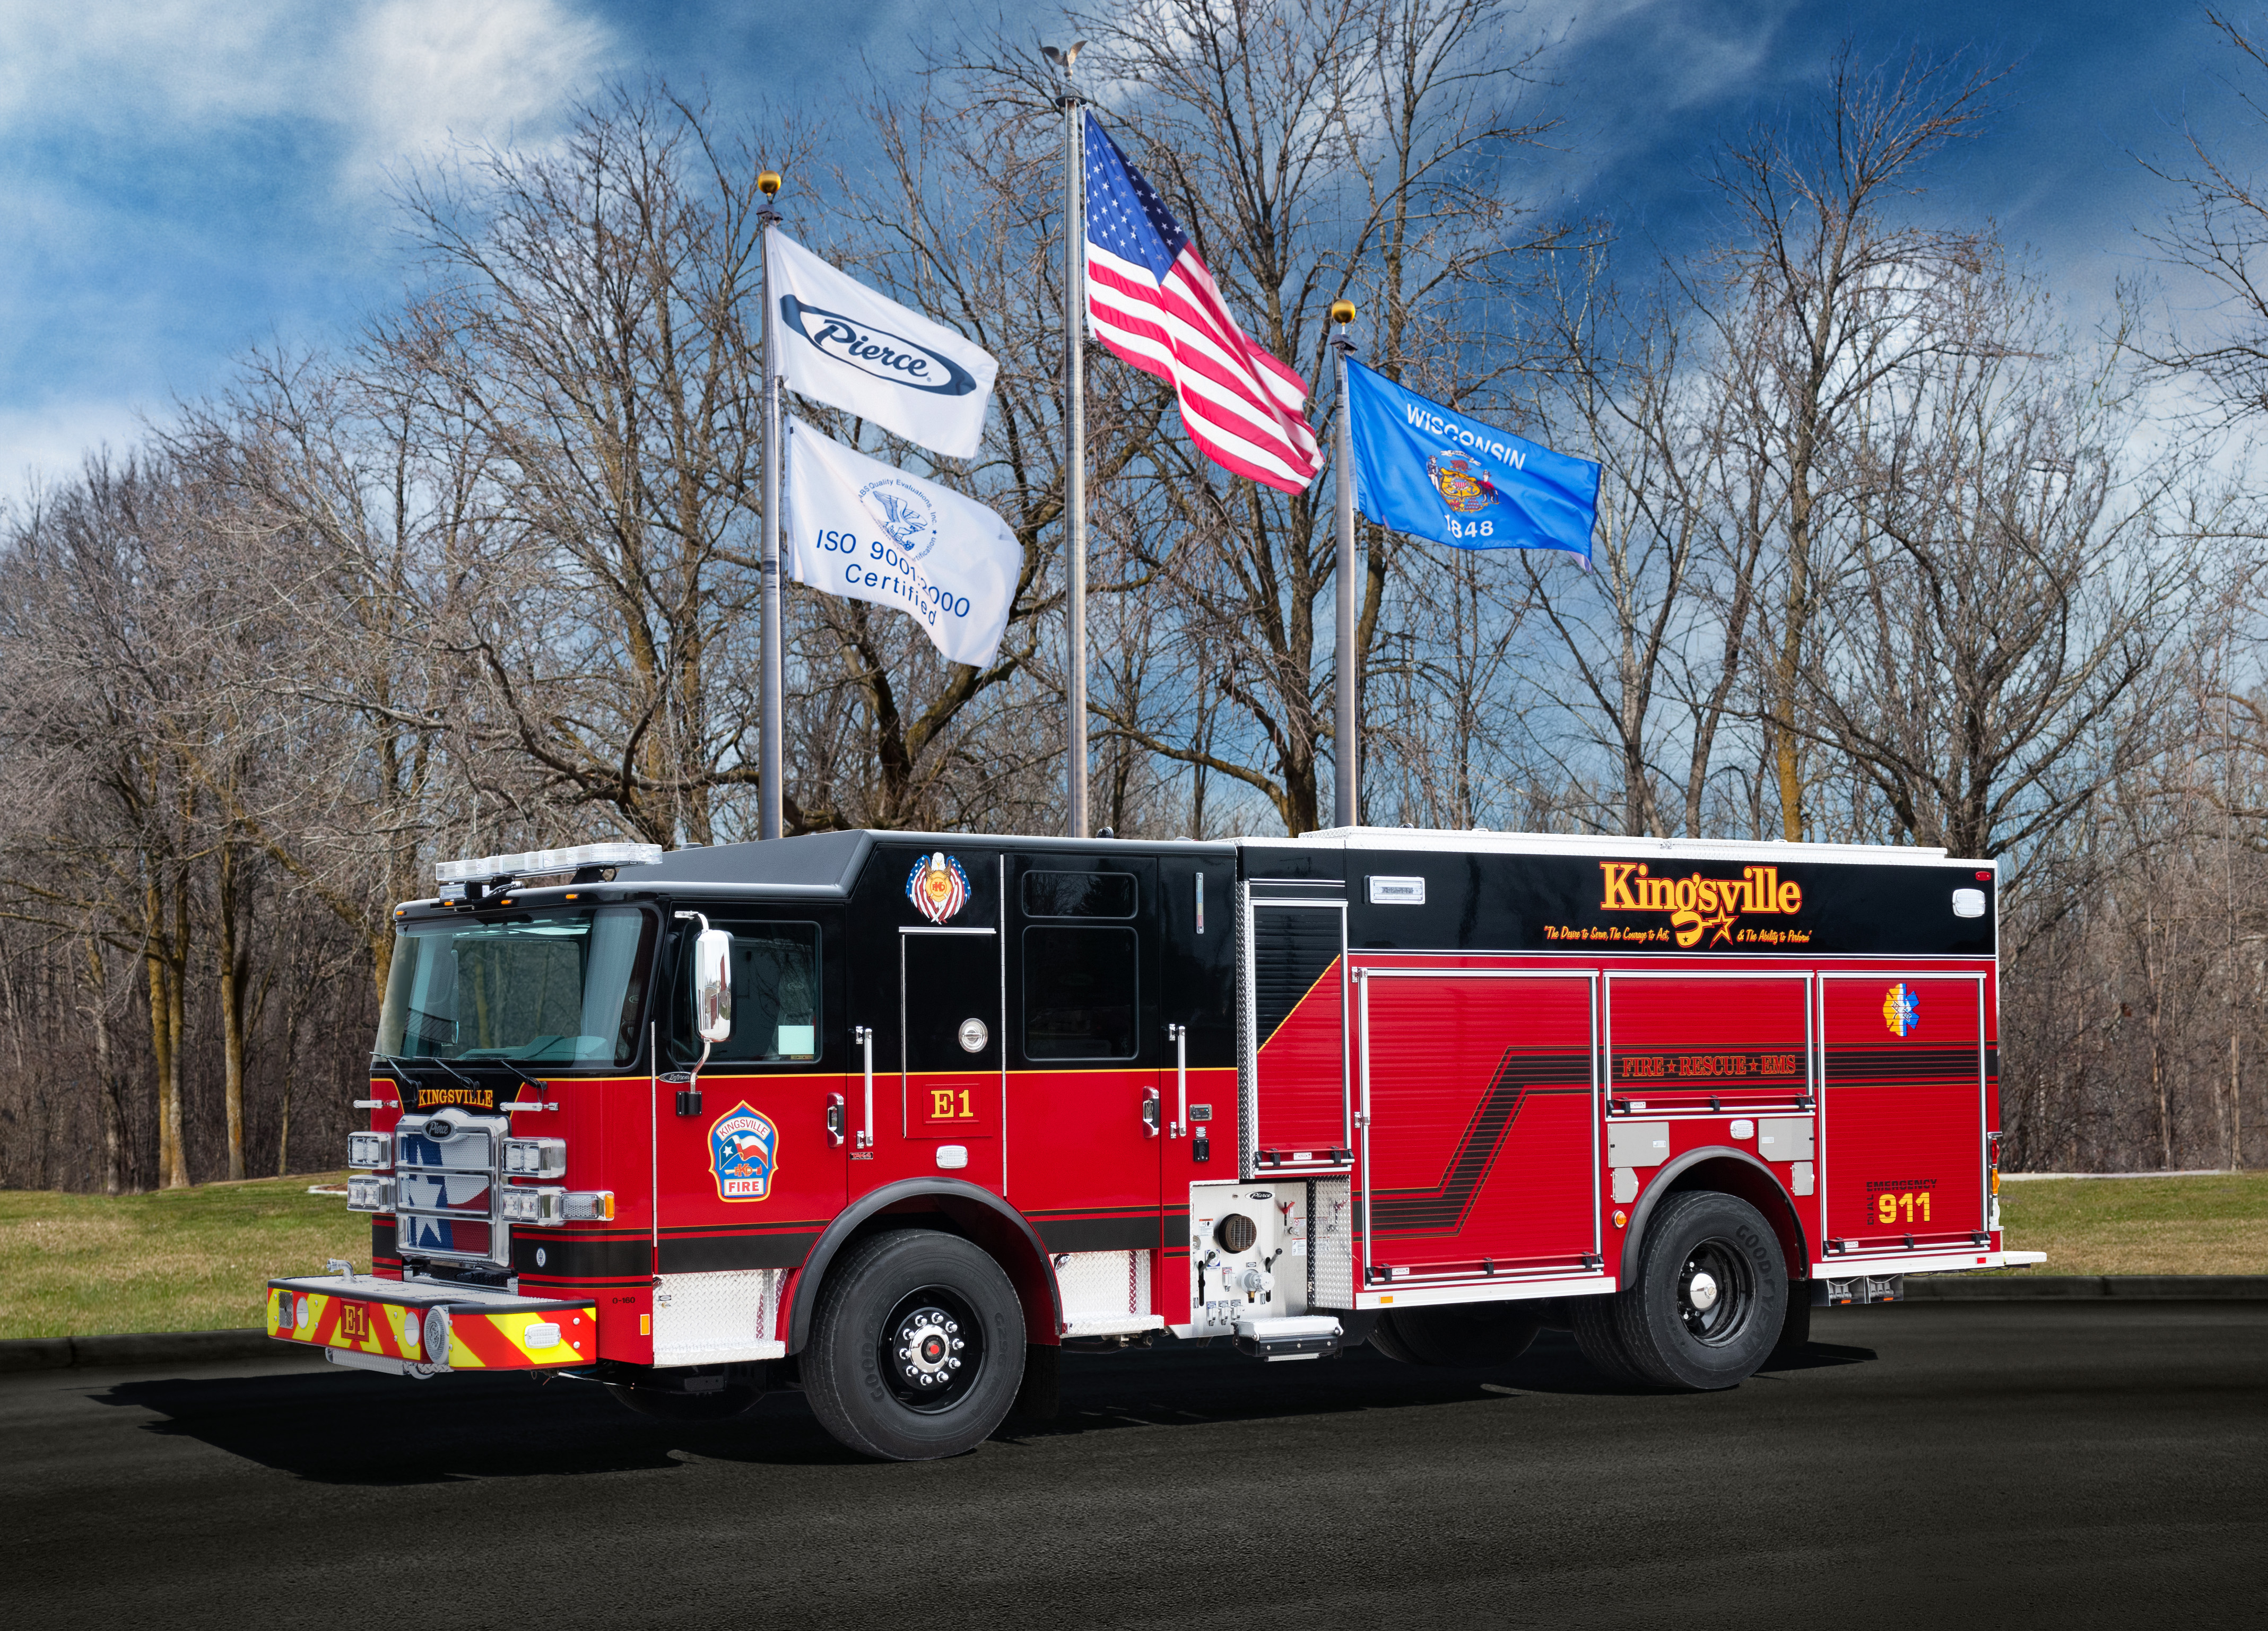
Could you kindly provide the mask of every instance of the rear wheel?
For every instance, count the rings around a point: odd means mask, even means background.
[[[1524,1304],[1493,1303],[1399,1309],[1385,1312],[1369,1338],[1373,1347],[1403,1363],[1449,1367],[1498,1366],[1515,1359],[1529,1347],[1541,1327],[1541,1319]]]
[[[1649,1380],[1637,1367],[1623,1347],[1614,1318],[1616,1296],[1587,1296],[1568,1299],[1570,1328],[1583,1355],[1593,1367],[1609,1380],[1631,1385],[1646,1385]]]
[[[989,1255],[966,1240],[934,1231],[908,1229],[873,1237],[856,1248],[831,1273],[820,1297],[810,1342],[801,1356],[806,1396],[822,1425],[847,1447],[881,1459],[910,1460],[954,1456],[971,1449],[997,1429],[1017,1398],[1026,1359],[1022,1311],[1006,1275]]]
[[[1778,1343],[1786,1320],[1790,1288],[1783,1253],[1772,1228],[1756,1209],[1735,1196],[1711,1191],[1688,1191],[1668,1198],[1648,1230],[1633,1281],[1610,1297],[1586,1298],[1577,1304],[1577,1336],[1587,1355],[1612,1374],[1618,1370],[1660,1386],[1699,1392],[1734,1386],[1759,1368]]]

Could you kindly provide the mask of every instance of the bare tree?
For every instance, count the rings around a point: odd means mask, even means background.
[[[1765,729],[1783,838],[1793,842],[1806,836],[1802,724],[1797,715],[1817,602],[1822,540],[1838,499],[1826,472],[1846,426],[1899,371],[1940,344],[1946,279],[1973,272],[1979,262],[1978,234],[1911,224],[1897,217],[1918,194],[1918,172],[1947,143],[1973,136],[1995,76],[1963,62],[1915,54],[1896,65],[1868,66],[1847,44],[1832,64],[1829,84],[1809,117],[1792,126],[1763,128],[1723,156],[1712,180],[1737,225],[1703,300],[1719,330],[1724,356],[1739,367],[1740,422],[1734,430],[1768,488],[1756,509],[1774,525],[1771,593],[1757,600]]]

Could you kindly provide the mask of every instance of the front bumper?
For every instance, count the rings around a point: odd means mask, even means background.
[[[428,1376],[453,1370],[556,1369],[591,1363],[598,1355],[595,1304],[587,1301],[531,1297],[450,1283],[328,1275],[269,1281],[265,1326],[269,1337],[320,1349],[332,1363],[407,1375]]]

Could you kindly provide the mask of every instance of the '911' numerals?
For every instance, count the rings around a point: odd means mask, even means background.
[[[1895,1224],[1902,1221],[1910,1224],[1917,1221],[1926,1223],[1931,1222],[1931,1195],[1927,1190],[1897,1193],[1881,1191],[1874,1196],[1875,1220],[1883,1224]]]

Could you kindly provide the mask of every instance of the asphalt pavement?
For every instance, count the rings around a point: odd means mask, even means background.
[[[719,1426],[671,1426],[629,1414],[593,1384],[511,1377],[401,1380],[279,1358],[276,1363],[0,1376],[0,1604],[17,1626],[644,1627],[885,1625],[921,1631],[962,1626],[1467,1627],[1868,1625],[2257,1627],[2268,1622],[2268,1303],[1926,1304],[1820,1311],[1806,1360],[1715,1395],[1638,1394],[1595,1380],[1562,1336],[1494,1370],[1423,1371],[1362,1350],[1336,1360],[1263,1366],[1216,1348],[1066,1357],[1062,1415],[946,1462],[891,1466],[858,1460],[829,1441],[792,1392]]]

